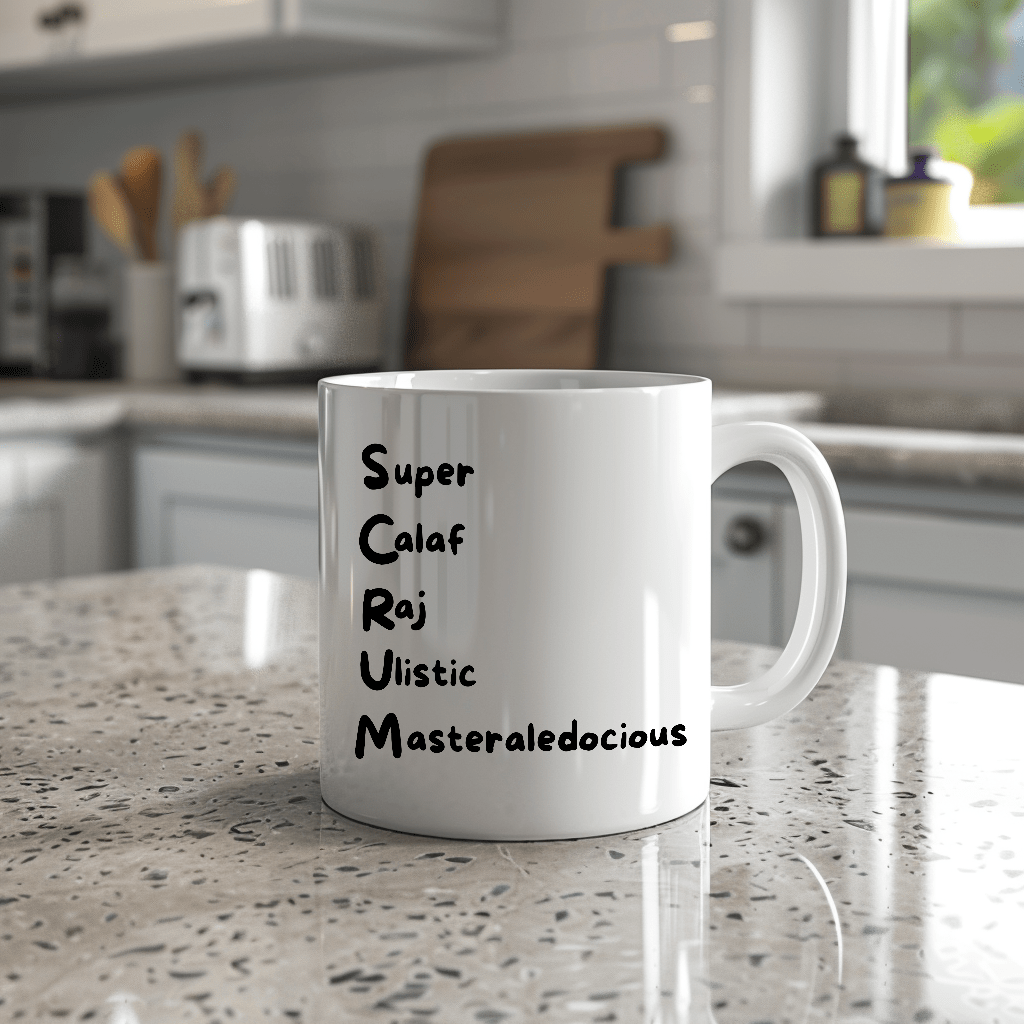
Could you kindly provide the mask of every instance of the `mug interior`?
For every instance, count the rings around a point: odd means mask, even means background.
[[[678,374],[609,370],[556,370],[534,369],[484,370],[435,370],[370,373],[336,376],[323,379],[320,383],[335,386],[425,391],[541,391],[631,389],[687,385],[705,382],[705,378]]]

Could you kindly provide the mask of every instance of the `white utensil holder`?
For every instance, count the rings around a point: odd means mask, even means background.
[[[132,261],[125,266],[123,281],[123,378],[130,381],[152,383],[176,381],[179,375],[174,352],[172,267],[164,262]]]

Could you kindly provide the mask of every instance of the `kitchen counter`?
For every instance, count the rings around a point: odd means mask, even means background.
[[[141,1024],[246,1021],[655,1021],[999,1022],[1024,1021],[1024,813],[1020,802],[1024,687],[839,663],[796,711],[769,726],[714,737],[711,801],[687,818],[644,832],[563,843],[473,844],[390,833],[342,819],[320,803],[317,775],[316,593],[314,586],[281,576],[200,567],[83,578],[0,589],[0,1006],[4,1019],[54,1019]],[[774,656],[770,649],[719,644],[714,656],[717,681],[737,682]]]
[[[1019,490],[1024,487],[1024,402],[1011,397],[963,396],[925,392],[740,392],[716,390],[712,408],[715,423],[757,419],[791,422],[816,443],[837,475]],[[157,387],[114,382],[13,381],[0,381],[0,437],[47,434],[92,434],[118,427],[212,432],[314,440],[317,435],[316,387],[245,388],[208,385],[171,384]]]
[[[0,437],[29,434],[90,434],[118,427],[179,429],[315,439],[317,435],[317,387],[244,388],[209,385],[184,385],[146,386],[115,382],[0,381]]]
[[[0,436],[33,433],[93,433],[118,426],[194,430],[316,438],[318,425],[317,391],[316,386],[261,388],[174,384],[157,387],[115,382],[14,381],[0,382]],[[748,419],[795,420],[810,418],[822,405],[820,397],[810,392],[779,392],[727,393],[716,395],[713,413],[716,423]]]

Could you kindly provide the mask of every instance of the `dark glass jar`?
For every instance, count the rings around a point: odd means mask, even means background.
[[[959,241],[959,229],[952,212],[953,186],[952,182],[932,176],[929,162],[939,154],[932,147],[921,147],[912,151],[913,169],[904,177],[889,180],[886,187],[886,215],[885,234],[890,237],[929,238],[949,242]]]
[[[814,166],[812,185],[812,230],[815,237],[872,236],[882,234],[885,222],[885,175],[883,171],[864,161],[857,155],[857,140],[848,133],[836,137],[836,154]]]

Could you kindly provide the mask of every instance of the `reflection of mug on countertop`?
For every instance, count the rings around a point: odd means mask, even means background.
[[[431,835],[479,839],[554,839],[625,831],[663,823],[697,807],[709,792],[710,730],[754,726],[789,711],[813,688],[832,655],[842,621],[846,560],[842,511],[833,479],[821,455],[801,433],[779,424],[734,424],[711,429],[711,382],[678,375],[605,371],[434,371],[332,377],[320,383],[320,597],[322,790],[325,802],[345,815],[379,826]],[[710,687],[710,484],[730,466],[760,458],[781,467],[794,487],[803,533],[803,583],[794,634],[777,664],[758,680],[738,686]]]

